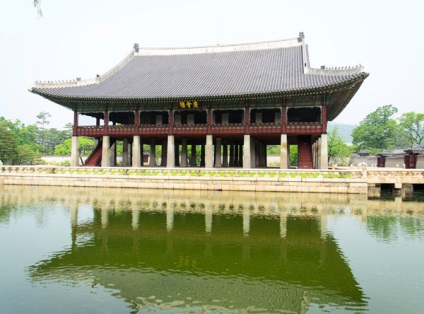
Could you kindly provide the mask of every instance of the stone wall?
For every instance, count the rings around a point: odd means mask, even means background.
[[[367,182],[363,179],[329,178],[303,178],[299,177],[291,178],[279,178],[241,177],[237,178],[227,177],[170,177],[162,178],[157,176],[143,177],[139,177],[122,175],[118,176],[108,175],[96,175],[36,174],[4,174],[0,176],[0,184],[9,185],[63,186],[82,187],[108,187],[129,188],[152,189],[195,190],[215,190],[238,191],[296,192],[315,193],[337,193],[358,194],[367,193]]]
[[[352,155],[350,159],[349,164],[352,165],[357,166],[364,163],[369,167],[378,165],[377,164],[377,156],[364,156]],[[386,160],[385,167],[397,167],[402,168],[404,164],[404,157],[399,155],[394,155],[396,156],[392,156],[386,157]],[[424,155],[418,155],[417,158],[417,162],[416,169],[424,169]]]

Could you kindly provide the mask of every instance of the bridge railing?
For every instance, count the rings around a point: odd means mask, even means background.
[[[363,179],[367,177],[366,173],[361,169],[323,170],[317,170],[311,169],[307,170],[293,169],[258,169],[224,168],[198,168],[194,167],[188,168],[175,168],[141,167],[137,168],[129,167],[72,167],[50,166],[2,166],[0,169],[0,175],[63,175],[112,176],[151,177],[162,178],[166,177],[183,178],[213,178],[218,179],[222,178],[233,179],[239,178],[254,179],[280,180],[291,179],[315,179],[324,181],[330,179]]]

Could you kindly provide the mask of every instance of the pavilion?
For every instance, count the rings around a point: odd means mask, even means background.
[[[143,165],[143,145],[150,145],[150,166],[156,166],[156,146],[161,145],[160,167],[229,167],[258,168],[267,166],[266,145],[281,145],[280,158],[280,168],[289,168],[290,145],[298,145],[298,169],[328,169],[327,122],[336,118],[350,101],[368,75],[361,66],[340,68],[311,68],[308,49],[302,32],[299,37],[285,40],[248,44],[206,47],[161,49],[141,48],[136,43],[130,54],[121,62],[106,73],[93,79],[56,82],[36,82],[31,91],[73,111],[74,119],[71,166],[79,166],[78,136],[94,137],[98,144],[86,162],[86,166],[116,166],[116,141],[123,141],[122,166],[139,167]],[[96,126],[82,126],[78,123],[80,114],[96,118]]]

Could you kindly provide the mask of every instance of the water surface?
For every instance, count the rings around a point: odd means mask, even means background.
[[[241,313],[327,313],[423,313],[424,309],[422,294],[424,290],[424,203],[416,199],[389,198],[382,200],[368,200],[365,196],[301,194],[207,192],[191,191],[98,189],[2,186],[0,190],[0,242],[2,279],[0,283],[0,302],[3,313]]]

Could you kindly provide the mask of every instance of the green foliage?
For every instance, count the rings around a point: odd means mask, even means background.
[[[18,150],[17,152],[18,144],[18,140],[16,136],[13,132],[9,130],[7,123],[0,122],[0,160],[5,164],[14,164],[18,157]]]
[[[90,138],[84,137],[78,137],[79,145],[79,151],[81,155],[85,155],[89,154],[93,150],[94,144],[94,140]],[[56,145],[55,149],[54,150],[54,154],[57,155],[67,156],[71,155],[72,143],[72,138],[69,138],[65,140],[64,139],[63,143]]]
[[[409,112],[403,114],[398,120],[398,126],[397,130],[403,143],[402,147],[411,146],[415,144],[424,144],[424,114],[422,113]]]
[[[331,130],[328,134],[328,158],[329,164],[347,165],[351,152],[350,148],[344,141],[338,132],[338,128],[336,127]]]
[[[390,149],[394,147],[396,142],[396,137],[397,127],[396,120],[392,119],[392,117],[398,110],[397,108],[391,105],[386,105],[375,109],[377,110],[367,115],[365,119],[361,121],[359,125],[352,131],[353,143],[358,149],[367,149],[371,152],[380,151],[384,149]]]
[[[295,167],[299,166],[298,165],[298,146],[296,145],[290,145],[290,157],[289,155],[290,162],[290,166]]]
[[[0,160],[6,164],[16,164],[29,165],[41,163],[39,152],[33,147],[35,147],[33,142],[31,142],[32,137],[29,130],[27,130],[24,124],[18,120],[14,123],[0,116]]]

